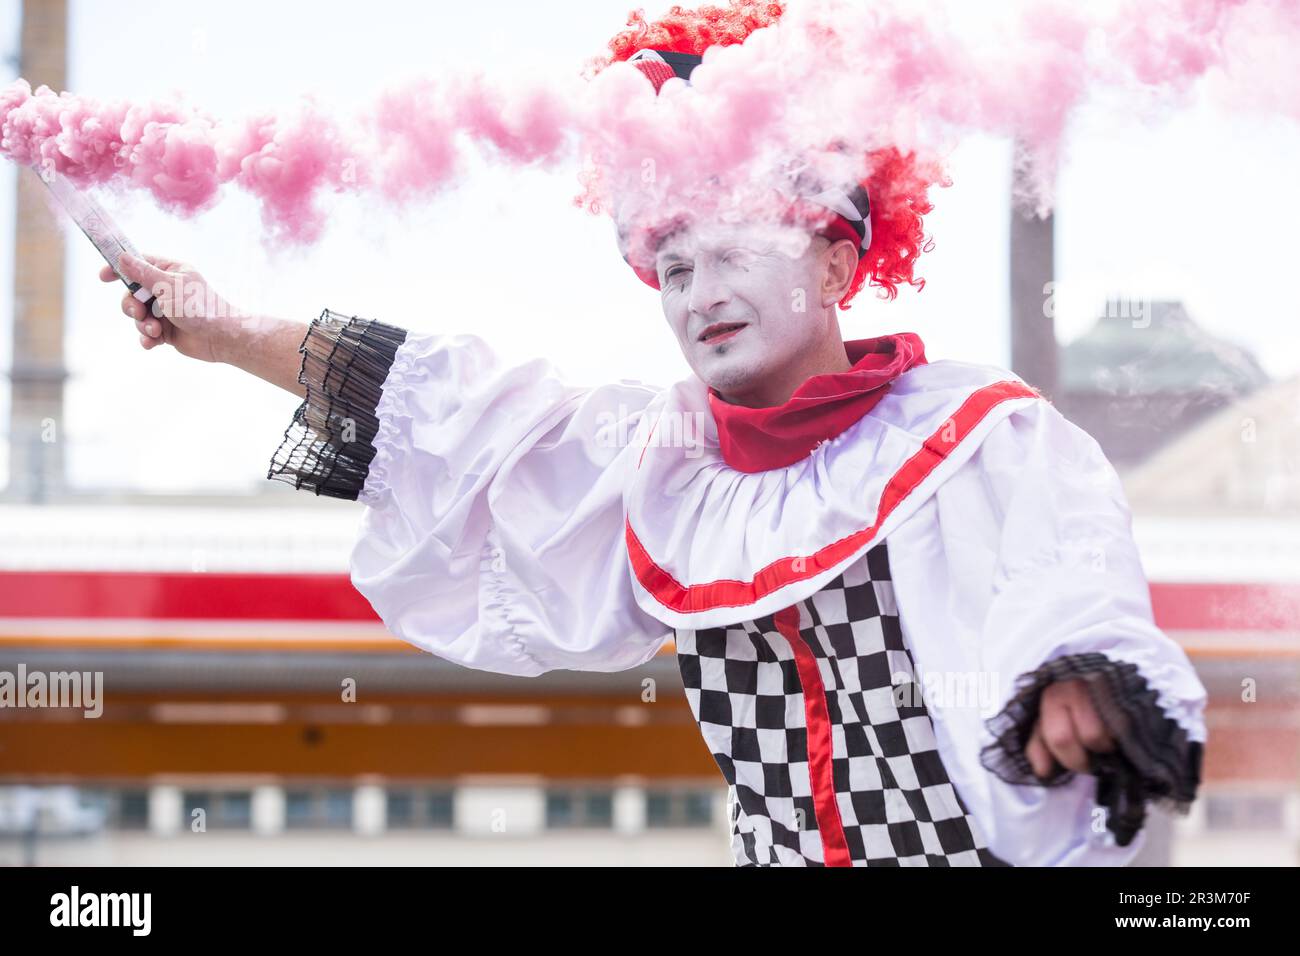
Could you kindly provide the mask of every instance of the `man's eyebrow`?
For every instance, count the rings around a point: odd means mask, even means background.
[[[656,230],[657,234],[652,238],[652,249],[657,256],[662,252],[679,247],[685,228],[684,224],[678,223],[666,226],[660,230]]]

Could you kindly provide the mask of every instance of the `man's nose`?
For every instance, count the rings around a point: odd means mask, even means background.
[[[718,306],[731,300],[732,293],[728,283],[715,266],[705,262],[696,262],[693,268],[688,306],[691,311],[697,314],[707,316]]]

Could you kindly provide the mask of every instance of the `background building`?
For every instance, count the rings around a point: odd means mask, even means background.
[[[1060,385],[1055,404],[1065,415],[1096,438],[1116,468],[1123,471],[1147,459],[1159,449],[1215,413],[1264,386],[1270,378],[1250,351],[1213,335],[1197,324],[1179,301],[1111,300],[1092,328],[1060,350]]]
[[[0,708],[0,818],[0,862],[207,863],[558,863],[724,864],[730,861],[722,781],[690,715],[671,653],[633,671],[607,675],[560,672],[533,679],[512,678],[455,666],[389,637],[346,577],[347,555],[360,508],[350,503],[271,493],[263,504],[55,504],[0,507],[0,671],[102,673],[103,714],[88,718],[74,708]]]

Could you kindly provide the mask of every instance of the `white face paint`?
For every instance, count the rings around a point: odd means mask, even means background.
[[[788,227],[722,224],[717,222],[687,227],[666,239],[657,251],[655,263],[664,314],[690,367],[700,379],[731,401],[759,406],[780,403],[753,399],[764,392],[762,383],[782,381],[824,352],[828,336],[840,337],[834,309],[822,306],[821,291],[826,272],[827,239]],[[737,330],[702,338],[714,325],[737,325]]]

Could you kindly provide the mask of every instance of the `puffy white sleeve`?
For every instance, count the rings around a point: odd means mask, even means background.
[[[301,423],[277,456],[271,477],[335,489],[338,497],[354,497],[366,506],[350,562],[352,582],[396,637],[463,666],[529,677],[556,669],[611,671],[635,667],[653,657],[672,630],[640,610],[633,595],[624,538],[624,476],[632,447],[629,437],[657,390],[634,382],[583,389],[566,383],[545,359],[510,367],[477,335],[422,334],[335,317],[304,344],[304,376],[310,384]]]
[[[1147,580],[1131,532],[1131,515],[1118,476],[1095,440],[1042,399],[1014,410],[990,430],[975,453],[940,487],[927,507],[926,531],[916,539],[917,559],[930,561],[931,608],[912,595],[913,619],[930,635],[946,630],[962,636],[949,654],[960,655],[996,688],[996,707],[982,706],[979,722],[959,722],[963,753],[978,740],[982,780],[970,775],[968,786],[992,832],[989,843],[997,854],[1018,865],[1121,865],[1133,856],[1149,801],[1184,812],[1197,794],[1205,735],[1206,692],[1184,651],[1154,624]],[[1119,748],[1112,754],[1090,754],[1090,774],[1077,774],[1058,766],[1046,781],[1035,776],[1023,752],[1037,720],[1041,691],[1054,680],[1081,679]]]

